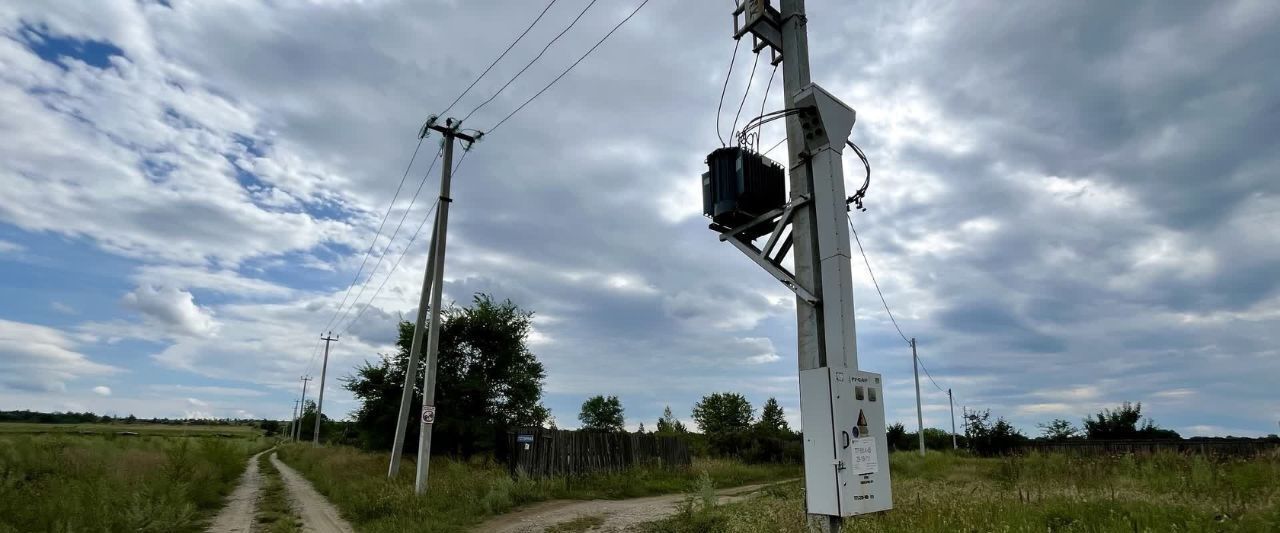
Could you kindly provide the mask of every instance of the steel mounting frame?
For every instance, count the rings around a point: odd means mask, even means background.
[[[806,196],[799,196],[783,206],[765,213],[746,223],[720,233],[719,239],[733,245],[803,300],[811,305],[819,305],[820,299],[807,289],[798,283],[793,273],[789,271],[781,264],[781,260],[791,250],[792,240],[790,233],[779,243],[780,238],[786,226],[790,224],[795,209],[812,200]],[[751,238],[744,238],[743,233],[764,224],[773,224],[773,228],[763,248],[757,248]]]

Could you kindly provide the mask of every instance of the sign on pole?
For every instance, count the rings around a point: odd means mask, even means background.
[[[436,412],[436,406],[429,406],[423,405],[422,416],[421,420],[423,424],[433,424],[435,420]]]

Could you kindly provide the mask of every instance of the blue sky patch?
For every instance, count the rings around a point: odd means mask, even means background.
[[[29,25],[24,27],[21,33],[26,45],[43,60],[56,64],[65,69],[69,68],[63,58],[73,58],[100,69],[109,67],[111,56],[126,57],[123,50],[111,42],[54,35],[44,30]]]

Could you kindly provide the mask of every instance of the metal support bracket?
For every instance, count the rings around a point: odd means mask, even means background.
[[[748,33],[753,35],[753,52],[758,53],[765,48],[770,48],[771,54],[771,64],[778,65],[783,59],[782,52],[781,13],[770,5],[768,0],[741,0],[733,12],[734,24],[734,40],[740,39]]]
[[[783,241],[778,253],[774,254],[774,248],[786,226],[791,223],[791,218],[796,208],[810,201],[808,196],[800,196],[780,208],[772,210],[742,225],[722,232],[719,238],[733,245],[755,262],[803,300],[812,305],[819,305],[820,299],[797,282],[793,273],[789,272],[780,262],[792,246],[792,239],[789,233]],[[741,234],[757,226],[770,223],[775,225],[763,249],[757,247],[749,240],[744,239]]]

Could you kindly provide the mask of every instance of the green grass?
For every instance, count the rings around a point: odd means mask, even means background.
[[[1161,454],[1146,457],[1124,456],[1076,457],[1052,454],[1000,459],[983,459],[939,453],[922,458],[914,454],[902,453],[891,456],[895,508],[885,513],[847,520],[845,532],[975,532],[998,531],[1021,532],[1280,532],[1280,453],[1249,459],[1216,460],[1204,457]],[[649,532],[710,532],[803,531],[803,488],[798,482],[772,490],[750,501],[716,507],[689,505],[676,517],[648,525]]]
[[[503,467],[486,461],[462,462],[445,459],[432,460],[429,492],[421,498],[413,494],[414,465],[407,457],[397,480],[386,480],[388,454],[363,452],[343,447],[314,448],[307,445],[287,445],[280,450],[280,457],[309,479],[359,531],[370,533],[410,531],[435,532],[467,530],[493,515],[509,511],[520,505],[548,499],[617,499],[687,491],[694,487],[700,474],[704,473],[718,488],[798,477],[801,472],[798,466],[754,466],[726,460],[697,460],[690,470],[637,469],[624,473],[538,480],[511,478]]]
[[[263,483],[256,507],[255,521],[259,525],[257,531],[268,533],[296,533],[302,531],[302,523],[300,518],[289,502],[287,490],[278,471],[270,461],[268,452],[258,457],[259,468],[263,478]]]
[[[243,425],[178,425],[141,423],[137,424],[52,424],[17,422],[0,423],[0,435],[11,434],[91,434],[112,435],[122,432],[131,432],[143,435],[170,436],[209,436],[224,435],[236,437],[256,438],[262,435],[261,431],[254,427]]]
[[[266,445],[261,439],[179,438],[149,436],[128,437],[84,435],[24,435],[0,434],[0,533],[23,532],[177,532],[201,530],[204,522],[220,507],[245,467],[247,456]]]

